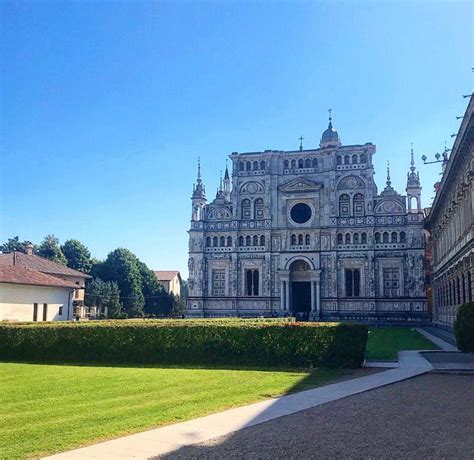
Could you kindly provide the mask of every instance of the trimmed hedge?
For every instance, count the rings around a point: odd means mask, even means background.
[[[0,325],[0,360],[47,362],[90,362],[113,363],[221,365],[321,367],[339,367],[356,368],[362,365],[368,336],[368,326],[360,324],[322,323],[303,323],[268,320],[184,320],[144,321],[126,321],[122,320],[78,323],[37,323]]]
[[[457,345],[459,349],[464,352],[474,352],[474,302],[470,302],[463,304],[459,307],[454,327]]]

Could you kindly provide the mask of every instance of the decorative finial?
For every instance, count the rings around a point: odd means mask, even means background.
[[[303,138],[302,135],[300,135],[299,140],[300,140],[300,144],[299,149],[301,152],[303,149],[303,145],[302,141],[304,140],[304,136]]]
[[[332,109],[330,108],[328,109],[329,117],[329,128],[332,128]]]
[[[390,163],[391,162],[387,161],[387,179],[386,183],[389,188],[391,186],[390,169]]]
[[[201,179],[201,172],[200,157],[198,157],[198,171],[197,178],[199,182]]]
[[[220,172],[220,182],[219,191],[222,191],[223,187],[223,182],[222,173],[222,169]]]
[[[413,142],[411,142],[411,165],[410,169],[413,173],[414,172],[416,168],[415,167],[414,157]]]

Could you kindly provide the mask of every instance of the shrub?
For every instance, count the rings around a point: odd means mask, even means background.
[[[462,305],[459,308],[454,326],[457,345],[459,349],[464,352],[474,352],[474,302],[470,302]]]
[[[39,361],[161,364],[228,365],[298,367],[340,367],[357,368],[362,364],[368,335],[368,327],[360,324],[323,323],[300,323],[285,321],[249,320],[186,320],[140,321],[126,320],[79,323],[56,323],[0,325],[0,359],[6,360]]]

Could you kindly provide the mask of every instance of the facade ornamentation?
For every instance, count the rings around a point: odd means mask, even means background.
[[[413,161],[407,181],[407,196],[400,195],[392,188],[389,175],[385,189],[379,195],[373,178],[374,174],[372,158],[377,148],[371,143],[343,146],[330,118],[328,129],[323,133],[319,148],[293,151],[273,151],[231,154],[232,175],[226,167],[225,175],[214,200],[207,204],[199,167],[197,183],[193,191],[189,257],[190,263],[189,294],[187,306],[189,316],[213,316],[296,315],[301,318],[331,320],[361,320],[373,322],[420,323],[428,320],[423,277],[424,240],[423,235],[423,216],[418,199],[421,189]],[[407,203],[413,196],[418,204],[409,211]]]

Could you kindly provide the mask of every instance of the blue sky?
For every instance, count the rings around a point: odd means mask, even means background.
[[[433,184],[439,177],[439,165],[421,166],[420,155],[440,152],[460,125],[455,116],[463,115],[467,100],[461,97],[473,90],[473,7],[471,2],[441,1],[394,2],[160,1],[2,1],[1,6],[1,188],[0,241],[16,235],[38,243],[45,234],[53,233],[61,239],[78,238],[100,259],[116,247],[128,247],[153,269],[179,269],[187,276],[187,233],[191,211],[190,196],[196,173],[197,156],[201,156],[203,179],[212,199],[229,152],[297,148],[300,134],[305,137],[305,148],[316,147],[327,124],[327,109],[332,106],[334,123],[344,144],[372,142],[378,146],[375,160],[378,188],[384,187],[386,160],[391,162],[392,184],[403,193],[412,141],[423,185],[423,205],[431,203]]]

